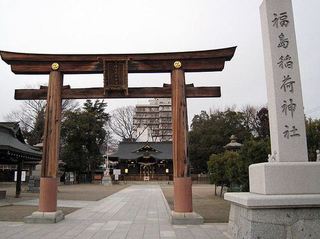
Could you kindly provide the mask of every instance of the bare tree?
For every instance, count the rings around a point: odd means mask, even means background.
[[[251,132],[256,138],[257,134],[258,122],[257,115],[258,107],[256,107],[251,105],[247,105],[243,107],[241,111],[243,113],[244,121],[244,125],[247,129],[251,131]]]
[[[46,100],[28,100],[23,102],[18,110],[14,110],[5,117],[7,121],[11,121],[18,122],[21,129],[29,144],[35,144],[40,142],[43,133],[45,112],[46,106]],[[78,106],[78,102],[71,100],[62,100],[62,120],[64,119],[64,115],[66,111],[75,110]]]
[[[20,127],[23,131],[27,132],[33,130],[34,128],[35,123],[40,112],[44,112],[45,111],[46,103],[44,100],[26,100],[28,101],[24,101],[18,110],[15,110],[10,113],[5,117],[7,121],[15,121],[19,122]]]
[[[247,129],[251,132],[254,137],[259,137],[266,138],[269,134],[269,128],[268,111],[266,107],[267,106],[252,106],[248,105],[243,108],[241,112],[242,112],[244,120],[244,124]]]
[[[133,142],[137,140],[141,135],[147,127],[146,125],[144,129],[144,130],[140,132],[137,133],[137,126],[134,122],[135,108],[134,106],[128,106],[124,107],[118,108],[111,112],[111,119],[109,122],[109,126],[113,132],[113,133],[122,138],[122,140],[127,141]]]

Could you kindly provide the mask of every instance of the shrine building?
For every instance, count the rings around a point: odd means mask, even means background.
[[[118,164],[114,168],[121,169],[121,174],[125,180],[132,181],[137,181],[142,180],[151,181],[172,180],[173,171],[172,156],[172,142],[121,142],[117,152],[109,156],[109,160],[114,163],[117,162]]]

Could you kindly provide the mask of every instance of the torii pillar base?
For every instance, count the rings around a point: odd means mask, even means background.
[[[28,216],[24,218],[24,222],[26,223],[41,224],[49,224],[56,223],[63,220],[64,219],[64,215],[62,211],[60,210],[58,210],[54,212],[41,212],[39,211],[33,212],[31,216]]]
[[[201,216],[195,212],[185,213],[181,213],[173,211],[171,211],[171,216],[170,218],[171,224],[176,225],[200,225],[204,223],[204,220],[202,216]]]
[[[52,177],[41,177],[40,182],[40,187],[39,206],[39,210],[35,212],[30,216],[25,217],[24,220],[25,223],[36,223],[43,224],[52,223],[56,223],[64,219],[64,215],[62,211],[61,210],[57,210],[57,179]]]
[[[192,182],[191,177],[178,177],[174,178],[174,211],[171,211],[171,215],[170,220],[171,220],[171,224],[178,225],[196,225],[203,224],[203,217],[193,211],[192,204]]]

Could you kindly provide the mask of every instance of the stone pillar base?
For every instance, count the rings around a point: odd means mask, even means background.
[[[112,184],[112,180],[110,176],[111,175],[104,175],[102,180],[102,184],[105,185],[111,185]]]
[[[203,224],[203,217],[198,214],[194,212],[184,213],[182,213],[171,211],[171,217],[170,215],[171,224],[176,225],[196,225]]]
[[[43,212],[37,211],[35,212],[30,216],[25,217],[24,220],[25,223],[44,224],[56,223],[64,219],[64,215],[62,211],[60,210],[59,210],[55,212]]]
[[[287,194],[320,194],[319,171],[320,173],[320,162],[275,162],[271,163],[265,163],[253,164],[249,166],[249,172],[250,192],[254,193],[263,194],[273,195],[278,194],[278,195]]]
[[[320,232],[320,194],[312,195],[262,195],[251,193],[225,193],[225,199],[231,201],[231,206],[229,218],[228,233],[231,238],[236,239],[244,238],[249,239],[254,239],[258,238],[269,239],[315,238],[319,238]]]

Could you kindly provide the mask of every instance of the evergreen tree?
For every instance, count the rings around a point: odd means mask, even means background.
[[[109,115],[104,112],[107,105],[102,101],[97,100],[94,102],[87,100],[84,104],[82,110],[70,111],[66,113],[61,132],[62,140],[62,146],[61,159],[66,163],[65,167],[66,171],[76,171],[77,173],[86,172],[90,172],[92,177],[95,170],[102,164],[103,160],[102,155],[104,152],[102,148],[103,147],[106,134],[105,125],[109,119]]]
[[[217,111],[209,115],[203,110],[200,115],[195,116],[192,121],[191,130],[189,133],[189,155],[193,173],[199,173],[207,171],[207,161],[209,160],[209,156],[213,154],[218,154],[224,152],[223,146],[230,142],[230,136],[235,134],[241,143],[252,136],[250,132],[244,125],[244,120],[242,112],[237,112],[231,109],[227,109],[225,112]]]
[[[308,153],[309,161],[315,161],[316,159],[316,150],[320,149],[320,120],[318,119],[314,119],[308,118],[310,119],[306,120],[306,133],[307,137]]]

